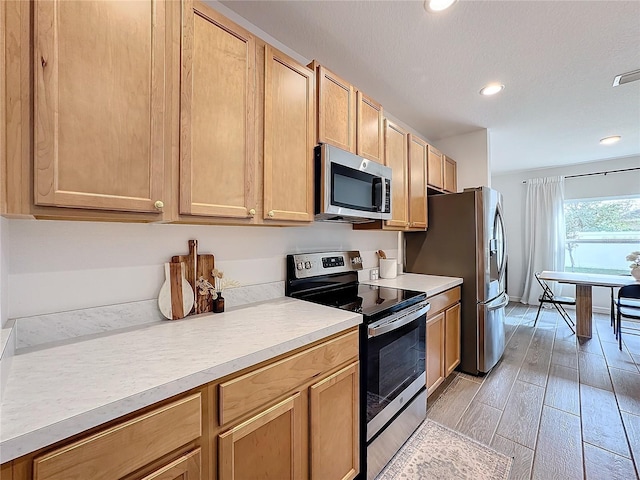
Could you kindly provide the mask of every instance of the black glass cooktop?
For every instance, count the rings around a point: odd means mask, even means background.
[[[374,285],[358,284],[351,284],[318,292],[294,295],[298,298],[317,303],[363,314],[366,322],[370,323],[380,317],[408,307],[426,299],[426,293],[417,291],[399,289]]]

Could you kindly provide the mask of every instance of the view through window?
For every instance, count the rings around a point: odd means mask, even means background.
[[[640,250],[640,195],[630,197],[565,200],[564,206],[566,233],[565,270],[573,272],[616,274],[630,274],[629,262],[625,259],[631,252]]]

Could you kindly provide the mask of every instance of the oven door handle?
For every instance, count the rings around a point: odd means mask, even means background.
[[[368,330],[368,337],[370,338],[382,335],[400,328],[412,322],[421,316],[426,314],[432,306],[428,303],[415,310],[414,311],[376,327],[370,327]]]

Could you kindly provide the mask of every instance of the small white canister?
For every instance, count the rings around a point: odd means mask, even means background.
[[[396,278],[397,274],[397,260],[394,258],[384,259],[380,258],[379,261],[379,270],[380,278],[391,279]]]

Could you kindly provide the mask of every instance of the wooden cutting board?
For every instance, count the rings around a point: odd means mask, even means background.
[[[212,308],[211,296],[204,295],[200,295],[196,286],[197,279],[201,276],[215,286],[213,276],[211,272],[215,268],[214,255],[210,254],[198,255],[198,244],[197,240],[189,240],[189,253],[186,255],[173,256],[170,262],[175,263],[185,262],[186,271],[186,278],[195,293],[194,309],[191,311],[196,314],[210,312]]]
[[[158,298],[158,305],[161,312],[166,318],[175,320],[183,318],[187,316],[191,310],[194,302],[194,296],[192,288],[185,278],[185,267],[184,263],[165,263],[165,281],[161,288]]]
[[[215,287],[214,278],[211,271],[215,268],[214,255],[210,254],[198,254],[197,259],[197,269],[196,267],[197,278],[202,277],[211,283]],[[206,296],[200,295],[196,291],[196,296],[197,300],[196,305],[196,313],[203,313],[212,311],[213,306],[212,303],[212,295]]]

